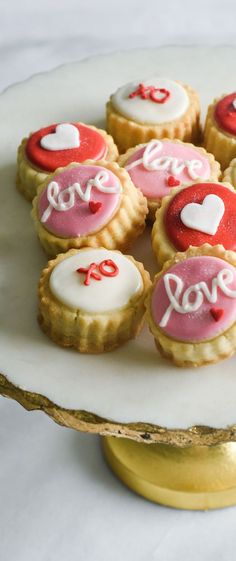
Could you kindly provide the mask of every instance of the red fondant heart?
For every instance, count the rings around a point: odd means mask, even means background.
[[[98,212],[102,205],[102,203],[100,202],[90,201],[89,203],[89,207],[90,211],[94,214]]]
[[[169,187],[174,187],[180,185],[180,180],[177,179],[173,176],[169,176],[167,182]]]
[[[219,309],[214,307],[210,309],[210,312],[213,318],[216,322],[220,320],[224,313],[224,310],[223,309]]]

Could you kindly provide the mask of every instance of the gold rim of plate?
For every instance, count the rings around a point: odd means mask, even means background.
[[[49,416],[60,425],[80,431],[109,436],[121,437],[148,444],[158,443],[165,444],[182,448],[192,446],[212,446],[225,443],[236,442],[236,424],[228,427],[224,429],[205,426],[194,426],[187,429],[169,429],[157,425],[140,422],[130,423],[121,423],[103,418],[93,413],[81,410],[73,410],[62,408],[51,401],[46,397],[39,394],[27,391],[20,388],[11,383],[3,374],[0,374],[0,395],[16,400],[19,403],[28,411],[41,410]]]

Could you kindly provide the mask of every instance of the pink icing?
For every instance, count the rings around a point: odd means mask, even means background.
[[[202,304],[196,311],[183,314],[173,309],[172,310],[166,326],[161,328],[167,335],[178,340],[195,342],[216,337],[230,327],[236,320],[236,297],[228,297],[218,285],[217,290],[217,299],[216,303],[211,303],[204,294]],[[212,290],[212,281],[223,268],[232,271],[233,275],[233,279],[231,283],[226,286],[231,290],[236,290],[236,271],[233,266],[221,259],[207,256],[201,256],[188,259],[170,268],[167,272],[176,275],[185,283],[178,299],[179,303],[182,305],[183,296],[187,288],[201,281],[205,281],[210,291]],[[159,326],[167,309],[170,305],[170,301],[167,294],[163,276],[157,283],[152,296],[152,313],[154,321]],[[223,310],[223,314],[219,321],[215,321],[210,311],[213,308]],[[170,284],[172,293],[175,293],[176,287],[175,281],[171,279]],[[189,301],[194,302],[196,297],[196,293],[192,293]]]
[[[96,213],[92,212],[88,202],[83,201],[77,193],[75,195],[75,203],[73,207],[65,211],[59,211],[52,207],[51,213],[47,220],[43,224],[48,231],[60,237],[76,237],[90,234],[102,228],[111,218],[119,205],[120,193],[103,193],[93,186],[91,192],[90,201],[102,203],[99,209]],[[117,187],[117,190],[122,190],[119,180],[111,171],[99,166],[81,166],[73,168],[67,169],[53,177],[53,181],[57,182],[60,192],[78,182],[85,193],[88,180],[95,178],[99,171],[104,171],[108,173],[108,180],[104,182],[104,186]],[[49,205],[48,196],[48,189],[49,181],[47,186],[41,194],[38,205],[38,210],[40,221]]]
[[[176,174],[171,172],[170,167],[166,170],[147,171],[141,162],[139,165],[129,170],[129,174],[135,186],[140,189],[147,198],[157,200],[170,193],[170,188],[168,185],[168,177],[174,175],[180,182],[180,184],[189,184],[195,181],[190,175],[186,166],[181,173]],[[202,165],[199,169],[199,178],[207,179],[210,177],[211,171],[208,159],[193,148],[180,144],[167,141],[162,142],[162,149],[155,155],[150,158],[151,161],[164,156],[170,156],[178,159],[178,164],[188,160],[199,160]],[[146,147],[146,145],[135,152],[126,162],[125,167],[126,167],[136,160],[142,158]]]

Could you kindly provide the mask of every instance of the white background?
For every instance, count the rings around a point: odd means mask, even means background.
[[[140,561],[199,561],[230,561],[235,558],[236,538],[235,534],[236,508],[206,513],[177,511],[151,504],[131,493],[117,481],[105,465],[101,454],[98,437],[84,435],[58,427],[42,413],[26,413],[18,404],[0,398],[0,561],[7,561]],[[222,2],[214,0],[197,1],[121,0],[117,3],[101,0],[41,0],[37,3],[31,0],[0,0],[0,90],[37,72],[47,70],[65,62],[119,49],[174,44],[236,44],[235,23],[236,10],[234,0]],[[232,69],[236,66],[232,60]]]

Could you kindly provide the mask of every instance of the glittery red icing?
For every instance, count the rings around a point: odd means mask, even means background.
[[[190,245],[196,246],[200,246],[205,243],[213,245],[222,244],[227,249],[236,250],[236,193],[219,184],[199,183],[186,188],[181,191],[174,197],[167,208],[164,220],[166,232],[169,239],[177,250],[183,251],[187,250]],[[182,223],[180,216],[181,210],[188,204],[193,202],[201,205],[205,197],[210,194],[214,194],[220,197],[224,201],[225,211],[215,235],[208,234],[189,228]]]
[[[233,94],[228,95],[219,101],[216,105],[214,115],[217,124],[220,128],[233,135],[236,135],[236,92],[232,93]],[[235,102],[235,106],[234,108],[233,102]]]
[[[219,308],[214,308],[214,307],[210,309],[210,312],[214,320],[217,322],[220,320],[224,313],[224,310]]]
[[[173,176],[169,176],[167,182],[168,186],[170,187],[174,187],[180,185],[181,182]]]
[[[161,103],[161,104],[166,102],[170,95],[170,92],[164,88],[156,88],[153,86],[146,86],[142,83],[140,83],[137,89],[131,93],[129,94],[129,98],[133,98],[137,96],[139,96],[143,99],[147,99],[148,98],[152,100],[153,102],[157,103]]]
[[[99,264],[99,270],[104,276],[111,277],[117,276],[118,272],[119,274],[119,269],[117,265],[115,264],[113,260],[108,259],[103,261]],[[112,269],[113,270],[108,270],[104,268],[107,267],[108,267]]]
[[[90,211],[94,214],[97,213],[102,206],[102,203],[100,202],[90,201],[89,203],[89,207]]]
[[[80,146],[76,148],[72,148],[64,150],[59,150],[53,151],[44,149],[41,145],[40,142],[43,137],[47,135],[55,132],[57,124],[52,125],[41,129],[30,136],[26,145],[26,155],[29,161],[38,168],[48,172],[53,172],[59,167],[64,167],[73,162],[82,162],[88,159],[98,160],[105,156],[107,151],[106,143],[100,133],[92,129],[88,126],[72,123],[79,130],[80,136]]]
[[[103,280],[101,276],[112,277],[117,276],[119,272],[119,268],[118,267],[113,260],[107,259],[109,260],[104,260],[98,264],[94,263],[91,263],[88,268],[85,268],[81,267],[75,271],[79,273],[83,273],[86,275],[84,283],[87,286],[91,285],[90,284],[90,278],[94,278],[97,281]],[[97,273],[93,272],[97,269],[101,274],[101,275]],[[107,267],[112,270],[108,270],[104,267]]]

